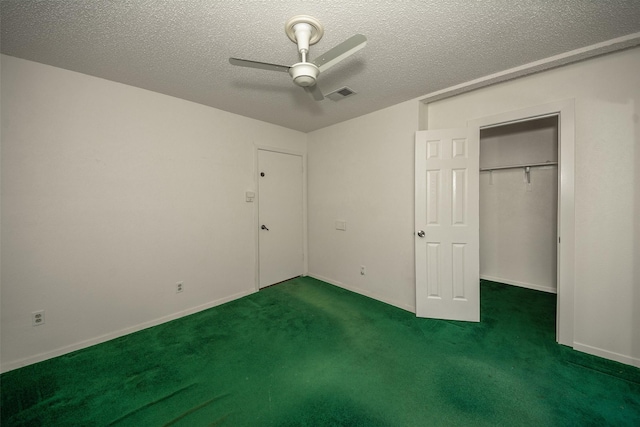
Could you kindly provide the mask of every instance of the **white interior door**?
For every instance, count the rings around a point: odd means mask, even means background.
[[[262,288],[303,274],[304,264],[303,239],[303,164],[301,156],[259,149],[258,154],[258,189],[259,219],[259,287]]]
[[[415,234],[416,274],[416,315],[420,317],[472,321],[480,321],[479,264],[479,132],[463,129],[421,131],[416,133]]]

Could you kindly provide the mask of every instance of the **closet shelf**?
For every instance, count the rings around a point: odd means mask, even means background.
[[[558,164],[558,162],[543,162],[539,163],[535,163],[515,165],[500,166],[481,168],[480,167],[480,171],[489,171],[507,169],[525,168],[536,167],[549,166]]]

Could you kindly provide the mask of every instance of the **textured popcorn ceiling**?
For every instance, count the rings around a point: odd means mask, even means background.
[[[66,1],[2,0],[0,4],[2,53],[43,63],[159,92],[302,131],[310,131],[487,75],[580,48],[640,31],[640,0],[445,0],[352,1],[338,0],[306,1],[268,0],[120,0]],[[285,35],[284,24],[289,17],[300,14],[313,15],[326,27],[323,39],[311,48],[311,59],[356,33],[363,33],[369,39],[366,47],[320,76],[319,85],[325,94],[345,85],[359,93],[338,103],[328,99],[316,103],[301,89],[293,85],[288,74],[230,66],[227,58],[232,57],[289,65],[298,62],[296,47]]]

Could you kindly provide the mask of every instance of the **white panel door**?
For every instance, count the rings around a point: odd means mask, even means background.
[[[466,129],[422,131],[416,133],[415,234],[416,276],[416,315],[420,317],[472,321],[480,321],[479,268],[479,130],[471,132]]]
[[[259,287],[262,288],[303,274],[304,257],[303,246],[303,165],[301,156],[259,149],[258,154],[258,174],[259,232]]]

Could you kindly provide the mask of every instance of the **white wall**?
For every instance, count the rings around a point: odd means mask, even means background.
[[[253,292],[255,288],[255,204],[245,202],[245,190],[256,190],[254,143],[305,152],[307,136],[302,133],[156,93],[7,56],[2,56],[1,248],[2,252],[1,291],[1,358],[3,371],[70,351]],[[45,325],[31,327],[31,311],[46,309]],[[175,282],[184,280],[185,292],[176,295]]]
[[[480,172],[480,278],[548,292],[556,292],[557,254],[557,199],[558,193],[557,166],[531,167],[528,183],[523,168]],[[557,118],[553,117],[486,129],[480,131],[480,168],[550,162],[557,162]]]
[[[413,222],[414,212],[414,135],[418,128],[419,104],[413,100],[310,133],[308,144],[308,195],[309,274],[323,280],[409,310],[415,309],[415,275]],[[335,230],[335,220],[347,221],[346,231]],[[360,265],[366,266],[366,275],[360,275]]]
[[[629,363],[640,364],[640,153],[639,135],[640,49],[636,48],[504,83],[424,106],[410,101],[306,135],[170,97],[10,57],[2,56],[2,143],[1,280],[2,370],[97,341],[155,322],[254,291],[254,257],[253,206],[244,202],[244,191],[255,189],[253,143],[303,151],[308,138],[308,180],[309,274],[410,310],[415,308],[413,233],[414,132],[427,126],[431,129],[466,126],[467,120],[568,98],[576,99],[576,263],[575,334],[576,348]],[[31,327],[30,312],[46,308],[46,325]],[[173,285],[184,279],[186,291],[176,296]],[[335,220],[347,220],[347,231],[335,231]],[[367,266],[367,276],[359,276],[360,265]]]
[[[581,350],[640,366],[640,119],[638,110],[640,102],[640,48],[634,48],[482,89],[430,104],[427,109],[429,129],[435,129],[465,126],[468,120],[574,97],[576,106],[575,189],[576,258],[575,263],[575,348]]]

